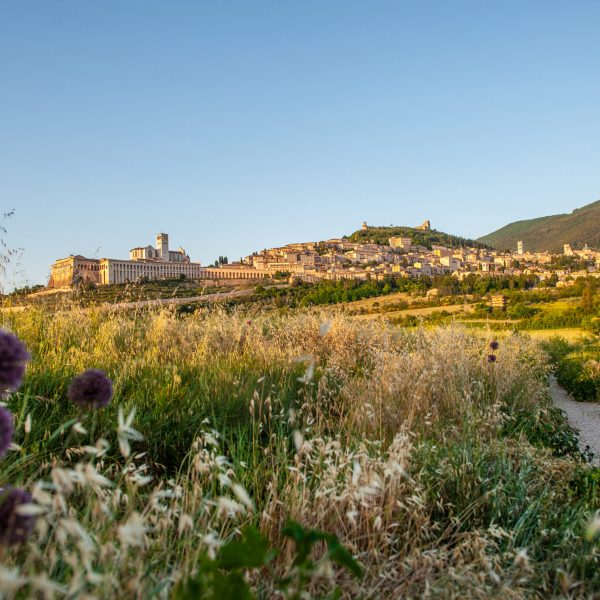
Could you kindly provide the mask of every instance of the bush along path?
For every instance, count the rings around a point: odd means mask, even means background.
[[[592,464],[596,466],[600,466],[600,404],[576,401],[564,388],[559,385],[554,374],[549,377],[550,392],[553,400],[556,405],[565,412],[570,423],[579,432],[580,438],[580,443],[582,450],[588,447],[593,454]]]

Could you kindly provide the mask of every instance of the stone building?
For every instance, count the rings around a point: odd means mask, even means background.
[[[409,237],[390,237],[388,241],[390,246],[394,248],[400,248],[404,250],[410,250],[412,243],[412,239]]]
[[[88,282],[95,284],[100,283],[100,260],[86,258],[80,255],[71,255],[69,257],[57,260],[51,267],[51,273],[48,285],[51,288],[59,288],[70,287]]]
[[[71,287],[87,282],[98,285],[119,284],[148,280],[172,279],[182,277],[192,280],[209,279],[251,279],[269,276],[268,270],[250,267],[227,265],[215,268],[204,267],[198,262],[192,262],[183,248],[173,251],[169,249],[168,234],[161,233],[156,236],[156,247],[150,246],[132,248],[129,259],[89,259],[80,255],[72,256],[55,261],[52,266],[48,287],[53,288]]]

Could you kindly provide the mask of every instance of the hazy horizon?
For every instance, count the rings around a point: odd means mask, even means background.
[[[172,246],[183,246],[194,260],[209,263],[222,254],[234,260],[265,247],[348,235],[362,224],[415,226],[428,218],[435,229],[476,239],[513,221],[573,211],[600,198],[600,121],[597,115],[600,4],[592,3],[527,2],[519,3],[433,2],[418,6],[394,2],[213,3],[175,2],[96,3],[23,1],[0,5],[0,42],[3,88],[0,104],[0,188],[3,212],[15,208],[15,215],[5,223],[7,247],[25,249],[12,277],[17,285],[45,283],[51,261],[70,254],[124,259],[133,246],[153,244],[156,232],[168,232]]]

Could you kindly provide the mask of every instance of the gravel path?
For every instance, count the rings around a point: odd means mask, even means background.
[[[551,395],[556,405],[563,410],[564,410],[571,425],[579,431],[580,439],[580,445],[583,449],[587,444],[594,454],[594,458],[592,462],[595,466],[600,466],[600,404],[588,402],[581,402],[574,400],[570,394],[558,384],[554,376],[550,376],[549,381]]]

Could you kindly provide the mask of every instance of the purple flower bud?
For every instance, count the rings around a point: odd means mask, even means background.
[[[0,407],[0,457],[6,453],[12,442],[14,433],[14,426],[12,413],[4,407]]]
[[[492,354],[489,354],[487,358],[488,360],[488,362],[492,363],[496,362],[497,358],[496,355]]]
[[[95,409],[104,407],[108,405],[113,395],[113,388],[112,381],[106,376],[104,372],[96,369],[89,369],[75,377],[68,389],[68,396],[73,402],[81,407],[91,409]]]
[[[489,345],[491,350],[495,351],[496,350],[499,348],[499,342],[495,340],[492,340]]]
[[[35,524],[35,517],[31,515],[24,515],[19,513],[18,509],[21,505],[32,503],[32,498],[30,494],[24,490],[10,486],[0,489],[0,544],[7,546],[21,543],[27,539]]]
[[[13,334],[0,329],[0,391],[16,390],[21,384],[25,371],[25,366],[30,357],[23,343]]]

